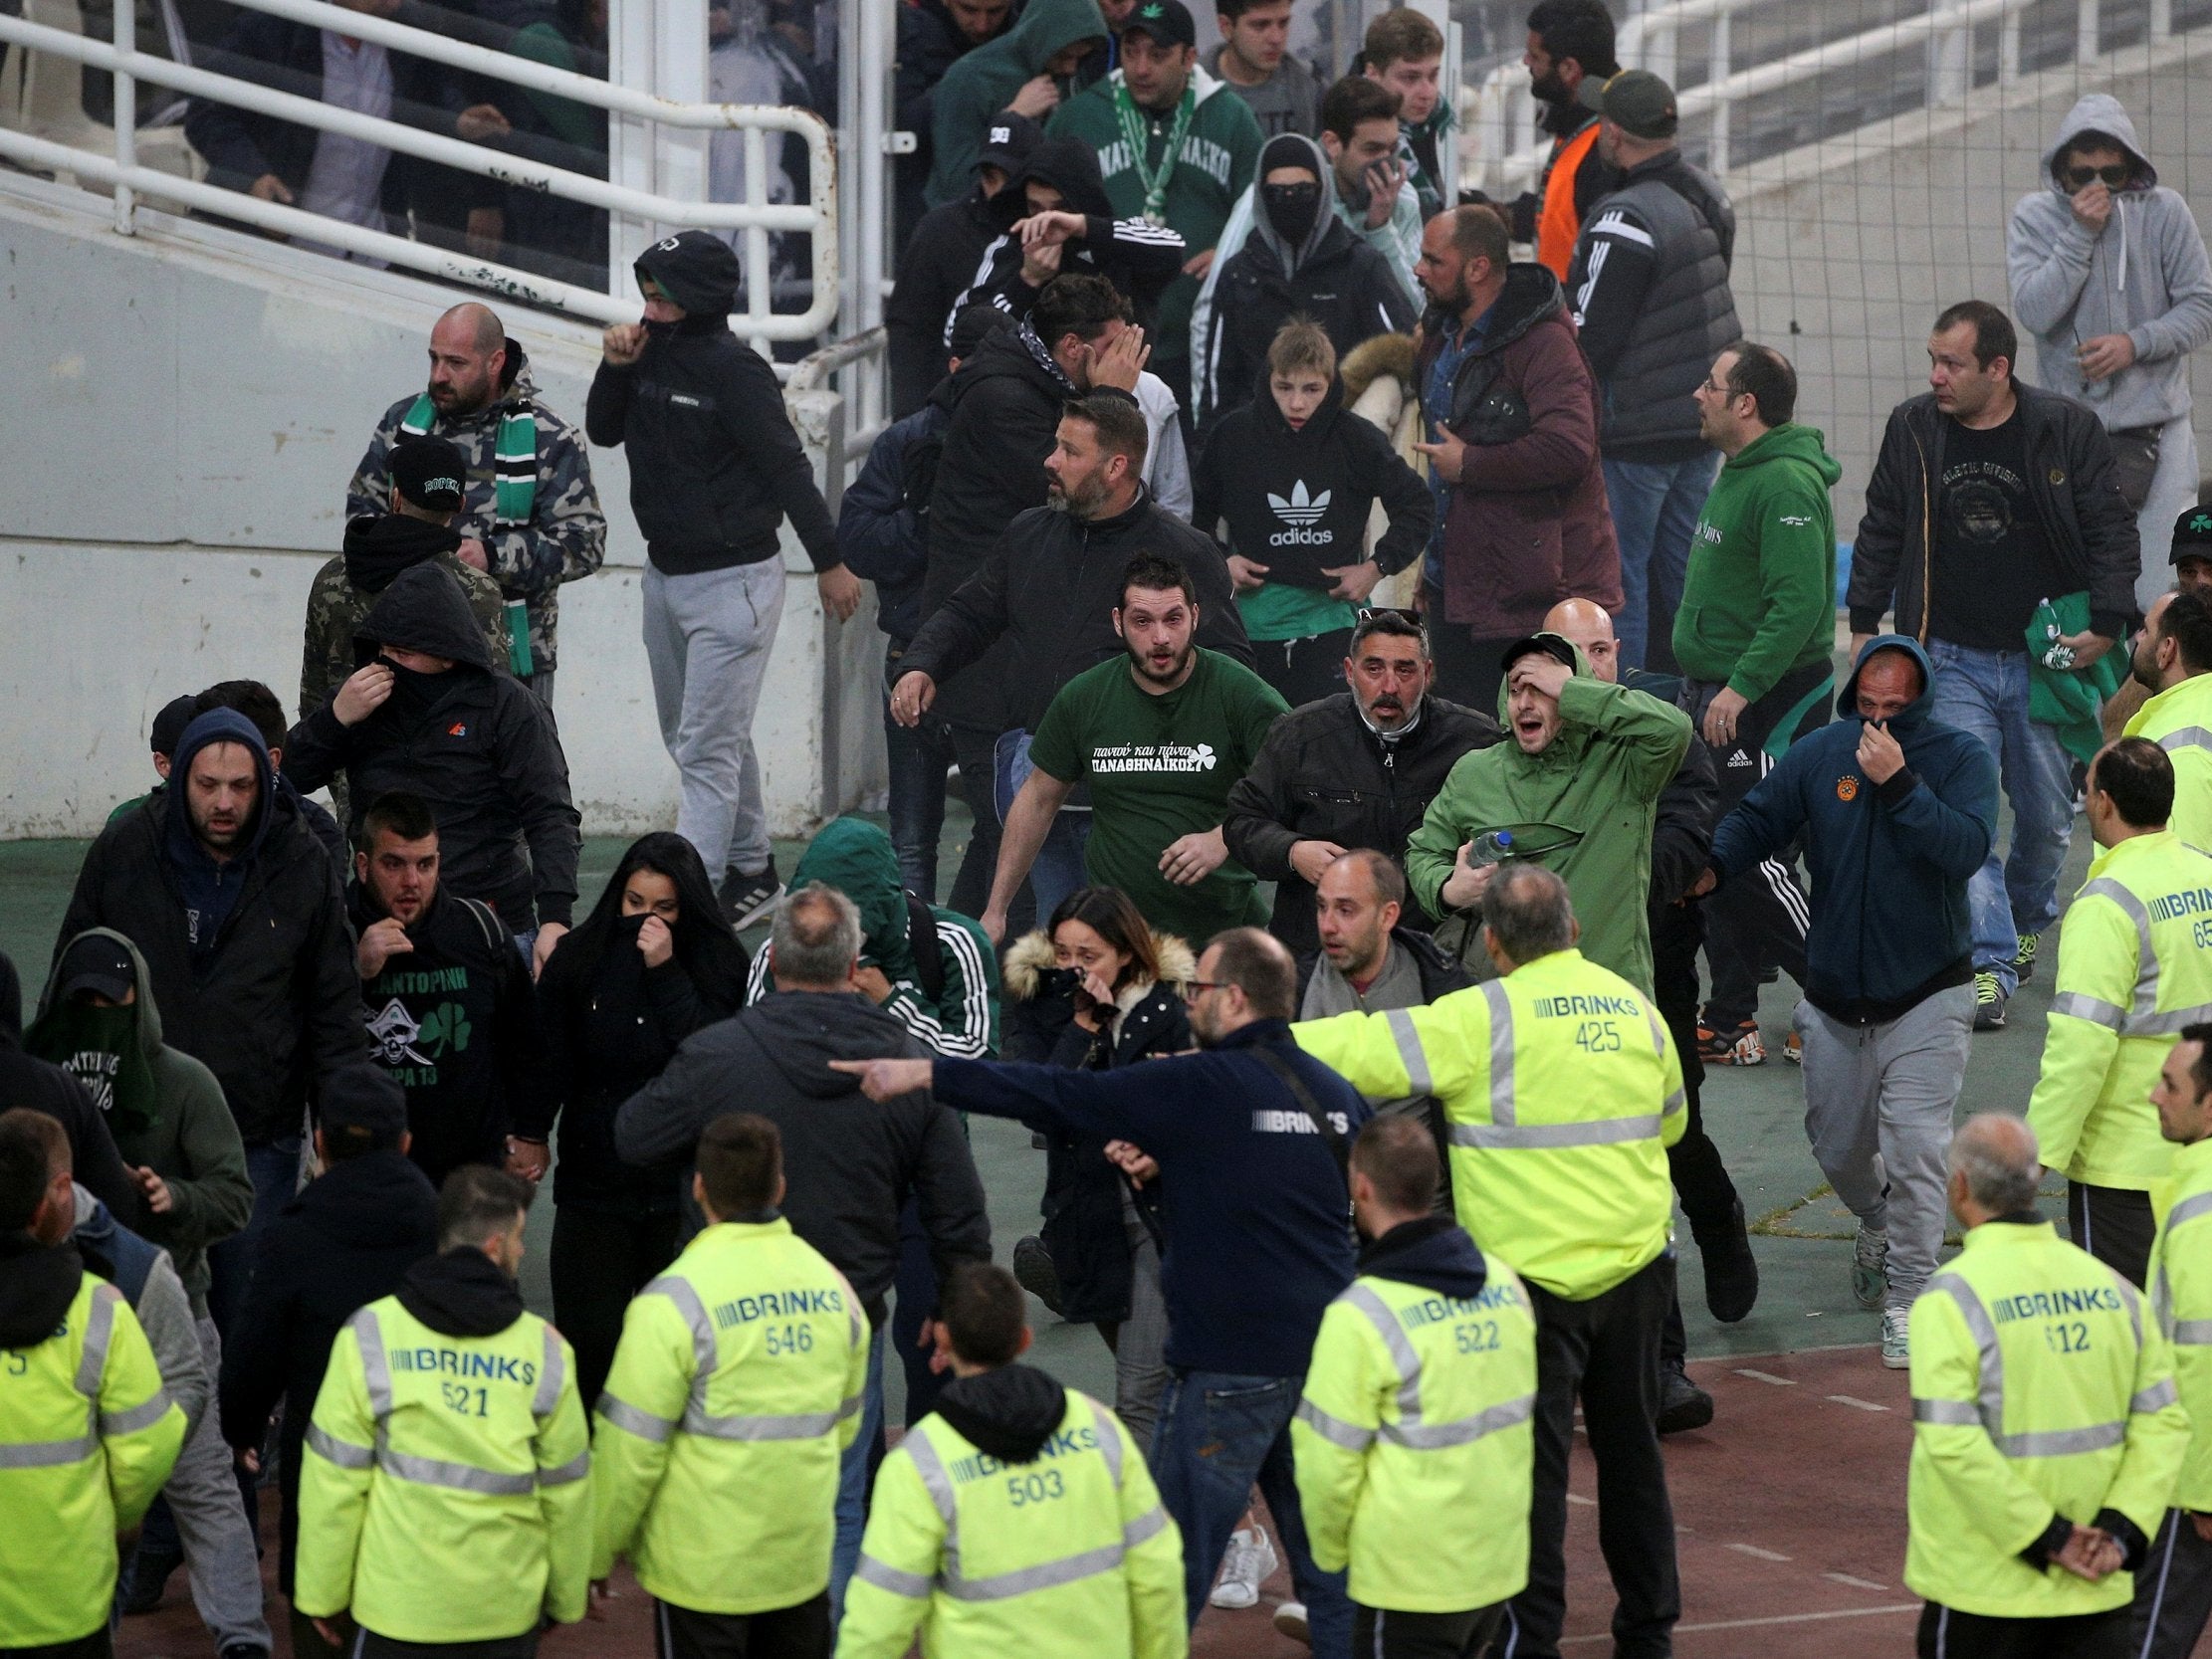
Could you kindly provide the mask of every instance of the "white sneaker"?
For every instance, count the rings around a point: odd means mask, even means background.
[[[1891,1307],[1883,1310],[1881,1318],[1881,1362],[1887,1369],[1909,1369],[1908,1321],[1909,1310],[1902,1307]]]
[[[1225,1552],[1219,1577],[1209,1599],[1212,1606],[1226,1609],[1249,1609],[1257,1604],[1259,1584],[1277,1569],[1278,1558],[1264,1528],[1254,1528],[1234,1531]]]
[[[1311,1647],[1311,1640],[1305,1604],[1295,1601],[1284,1601],[1275,1608],[1272,1618],[1273,1624],[1278,1633]]]

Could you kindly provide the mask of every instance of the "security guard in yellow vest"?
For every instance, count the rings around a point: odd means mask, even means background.
[[[1678,1057],[1656,1006],[1625,979],[1582,958],[1566,884],[1542,866],[1506,863],[1489,876],[1481,901],[1485,945],[1501,977],[1419,1008],[1295,1024],[1297,1042],[1368,1096],[1432,1093],[1444,1104],[1457,1217],[1485,1252],[1504,1260],[1524,1281],[1537,1317],[1538,1389],[1528,1584],[1509,1612],[1523,1647],[1541,1653],[1557,1643],[1564,1620],[1567,1460],[1578,1397],[1613,1536],[1634,1538],[1635,1548],[1608,1553],[1620,1605],[1612,1625],[1624,1649],[1662,1651],[1679,1610],[1673,1526],[1657,1436],[1660,1330],[1673,1290],[1669,1241],[1672,1194],[1664,1148],[1682,1136],[1686,1106]]]
[[[439,1199],[440,1253],[412,1268],[397,1294],[360,1309],[336,1340],[306,1438],[300,1491],[294,1603],[333,1644],[342,1641],[341,1614],[361,1627],[349,1659],[395,1659],[425,1646],[469,1645],[471,1659],[528,1659],[543,1618],[571,1623],[584,1615],[591,1541],[588,1434],[568,1344],[546,1321],[524,1311],[514,1277],[521,1261],[529,1188],[513,1176],[484,1165],[464,1165],[448,1176]]]
[[[19,1107],[0,1114],[0,1650],[37,1649],[61,1659],[101,1659],[110,1653],[109,1618],[117,1569],[116,1533],[136,1527],[176,1461],[187,1428],[183,1411],[166,1397],[148,1341],[119,1290],[85,1271],[68,1239],[76,1219],[70,1146],[61,1123],[41,1113]]]
[[[780,1135],[774,1123],[751,1114],[723,1116],[707,1126],[698,1143],[692,1191],[709,1223],[667,1271],[630,1304],[605,1389],[597,1402],[593,1468],[593,1580],[603,1582],[617,1554],[629,1555],[642,1586],[657,1599],[661,1659],[744,1653],[751,1659],[826,1659],[830,1649],[829,1574],[840,1455],[857,1435],[871,1339],[866,1319],[843,1276],[790,1228],[777,1209],[784,1195]]]
[[[1301,1511],[1315,1561],[1326,1570],[1346,1570],[1354,1610],[1353,1653],[1391,1659],[1481,1654],[1502,1620],[1505,1601],[1526,1585],[1537,1351],[1533,1311],[1517,1275],[1432,1207],[1441,1175],[1433,1138],[1419,1120],[1384,1116],[1364,1127],[1351,1152],[1352,1191],[1359,1228],[1368,1239],[1358,1277],[1323,1317],[1292,1432]]]
[[[1111,1410],[1017,1360],[1030,1345],[1024,1293],[1004,1269],[973,1261],[957,1267],[944,1288],[936,1338],[956,1373],[933,1412],[912,1426],[878,1472],[858,1568],[847,1590],[836,1659],[902,1659],[918,1632],[924,1659],[1029,1659],[1058,1654],[1138,1659],[1181,1659],[1188,1653],[1182,1541],[1128,1432]]]
[[[2118,1659],[2127,1652],[2133,1579],[2170,1500],[2189,1438],[2189,1421],[2177,1398],[2169,1347],[2127,1280],[2057,1235],[2034,1211],[2040,1163],[2034,1135],[2019,1118],[1996,1113],[1972,1117],[1954,1136],[1949,1152],[1948,1202],[1967,1232],[1963,1253],[1937,1272],[1909,1311],[1909,1344],[1914,1442],[1909,1466],[1906,1585],[1927,1600],[1919,1630],[1919,1654],[1954,1659],[2000,1654],[2016,1659]]]
[[[2130,664],[2133,679],[2153,693],[2126,725],[2122,735],[2150,739],[2172,756],[2178,781],[2170,826],[2186,843],[2212,851],[2212,601],[2187,589],[2158,597],[2150,606]]]
[[[2166,1054],[2152,1098],[2162,1135],[2176,1147],[2164,1218],[2150,1257],[2147,1291],[2156,1328],[2172,1346],[2174,1374],[2182,1406],[2191,1420],[2191,1438],[2171,1507],[2135,1584],[2134,1624],[2129,1651],[2140,1659],[2188,1659],[2212,1614],[2212,1023],[2187,1026]]]
[[[2068,1213],[2072,1240],[2142,1287],[2154,1229],[2149,1190],[2169,1171],[2173,1148],[2161,1138],[2149,1096],[2163,1058],[2182,1026],[2212,1018],[2212,857],[2187,845],[2166,826],[2175,795],[2176,769],[2164,752],[2144,738],[2122,738],[2096,755],[2088,779],[2087,814],[2100,851],[2066,919],[2041,1074],[2027,1117],[2051,1167],[2069,1176]]]

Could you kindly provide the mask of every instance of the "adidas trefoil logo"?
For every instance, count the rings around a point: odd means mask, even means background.
[[[1291,527],[1274,533],[1269,538],[1269,545],[1275,547],[1302,545],[1321,547],[1332,545],[1334,538],[1334,531],[1311,527],[1327,514],[1333,493],[1326,489],[1310,497],[1306,485],[1300,480],[1295,482],[1288,500],[1269,491],[1266,500],[1277,518]]]

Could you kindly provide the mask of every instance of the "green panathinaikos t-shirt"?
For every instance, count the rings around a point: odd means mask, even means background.
[[[1229,658],[1200,648],[1191,677],[1175,691],[1154,697],[1139,687],[1125,656],[1098,665],[1070,681],[1053,699],[1033,736],[1029,759],[1052,778],[1089,785],[1094,813],[1085,864],[1093,883],[1124,890],[1156,931],[1178,933],[1195,948],[1223,928],[1264,924],[1268,915],[1254,876],[1230,859],[1193,888],[1174,885],[1157,868],[1163,851],[1182,836],[1219,826],[1231,786],[1250,766],[1273,720],[1288,711],[1284,700],[1258,676]]]

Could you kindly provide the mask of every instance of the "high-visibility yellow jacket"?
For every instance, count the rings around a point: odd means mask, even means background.
[[[2008,1617],[2070,1617],[2127,1605],[2132,1579],[2124,1570],[2092,1583],[2055,1564],[2038,1571],[2020,1556],[2060,1517],[2088,1526],[2105,1509],[2116,1510],[2151,1539],[2164,1516],[2189,1439],[2189,1422],[2178,1401],[2169,1348],[2131,1285],[2043,1224],[1994,1221],[1971,1229],[1961,1255],[1935,1274],[1910,1311],[1909,1330],[1914,1442],[1909,1466],[1906,1585],[1931,1601],[1969,1613]]]
[[[591,1542],[588,1434],[568,1345],[550,1324],[528,1313],[490,1337],[455,1337],[420,1323],[391,1296],[359,1310],[335,1341],[306,1440],[301,1477],[294,1602],[301,1613],[321,1617],[347,1610],[364,1629],[404,1642],[445,1643],[506,1639],[536,1628],[542,1614],[563,1623],[579,1620],[585,1609]]]
[[[2181,1402],[2192,1424],[2191,1440],[2174,1499],[2175,1506],[2195,1512],[2212,1512],[2212,1140],[2178,1148],[2174,1159],[2172,1199],[2153,1246],[2148,1265],[2149,1293],[2157,1329],[2172,1346],[2174,1373]]]
[[[1370,1098],[1430,1094],[1441,1101],[1450,1131],[1453,1194],[1459,1221],[1485,1250],[1502,1258],[1523,1277],[1568,1300],[1589,1300],[1653,1262],[1668,1243],[1673,1196],[1664,1149],[1680,1138],[1686,1119],[1680,1062],[1652,1001],[1626,980],[1569,948],[1524,963],[1512,973],[1412,1009],[1347,1014],[1291,1027],[1298,1043]]]
[[[871,1333],[844,1276],[779,1218],[766,1223],[722,1223],[709,1227],[628,1307],[621,1340],[597,1407],[593,1465],[594,1578],[605,1577],[617,1553],[631,1556],[641,1585],[659,1599],[702,1612],[740,1614],[792,1606],[821,1593],[829,1579],[840,1453],[858,1434]]]
[[[165,1394],[150,1346],[129,1306],[116,1288],[86,1272],[56,1332],[33,1348],[0,1350],[0,1650],[72,1643],[107,1625],[117,1567],[115,1534],[137,1525],[175,1463],[186,1429],[184,1414]]]
[[[2148,699],[2124,728],[2124,735],[2148,737],[2168,753],[2176,774],[2175,799],[2168,826],[2186,843],[2212,851],[2212,675],[2195,675]]]
[[[2185,1025],[2212,1019],[2212,859],[2170,831],[2136,836],[2098,853],[2061,933],[2056,988],[2039,1079],[2027,1113],[2047,1165],[2085,1183],[2146,1191],[2168,1173],[2174,1148],[2162,1139],[2149,1097],[2165,1055]]]
[[[1014,1465],[986,1454],[935,1413],[915,1424],[879,1469],[857,1572],[848,1586],[836,1653],[839,1659],[901,1659],[919,1630],[925,1659],[1035,1659],[1041,1654],[1128,1655],[1132,1659],[1180,1659],[1188,1652],[1182,1543],[1138,1451],[1111,1410],[1069,1389],[1060,1423],[1034,1460]]]
[[[1488,1606],[1517,1594],[1527,1584],[1536,1369],[1534,1315],[1521,1282],[1499,1258],[1485,1254],[1486,1282],[1474,1297],[1445,1297],[1434,1289],[1375,1275],[1360,1276],[1327,1310],[1315,1346],[1292,1435],[1302,1515],[1315,1562],[1325,1570],[1349,1569],[1349,1594],[1363,1606],[1436,1614]]]

